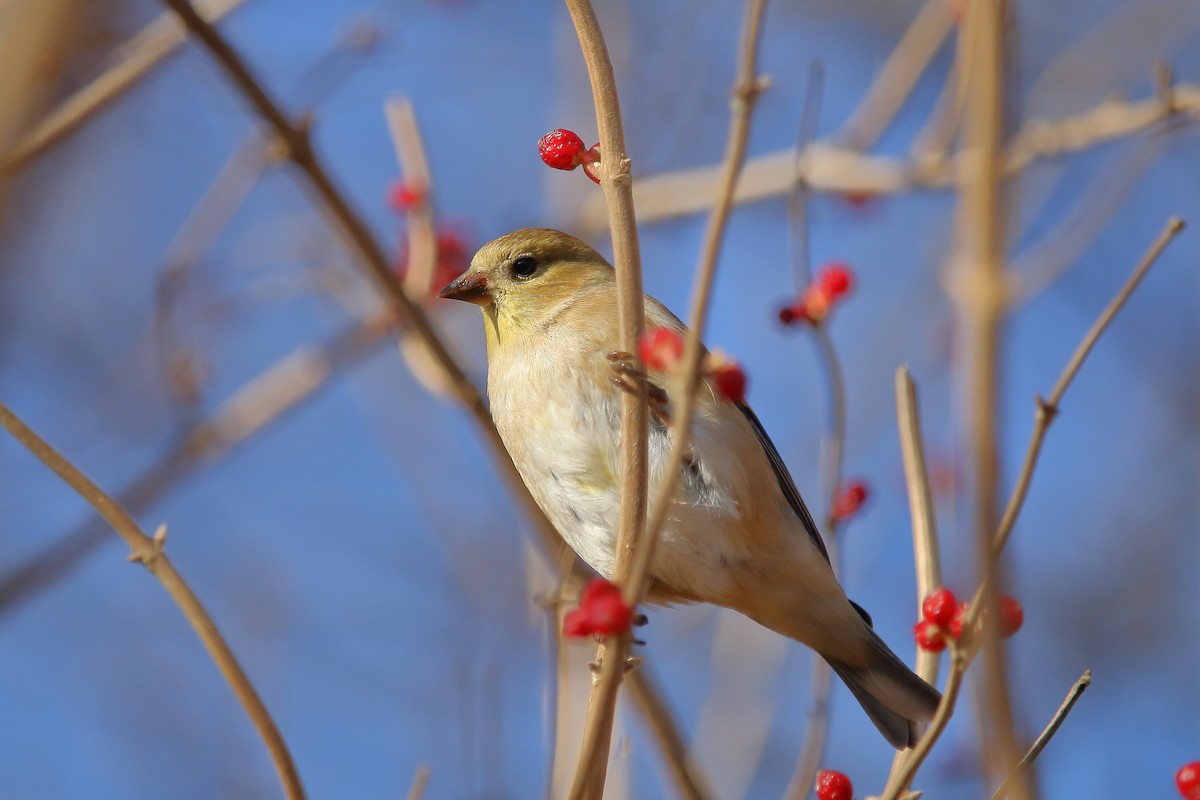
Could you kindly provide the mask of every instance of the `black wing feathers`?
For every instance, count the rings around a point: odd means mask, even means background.
[[[813,517],[808,510],[781,457],[756,415],[747,405],[739,404],[739,408],[752,427],[766,455],[783,494],[805,528],[812,540],[828,563],[829,556]]]

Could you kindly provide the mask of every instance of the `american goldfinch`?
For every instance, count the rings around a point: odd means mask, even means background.
[[[724,399],[704,380],[700,390],[688,457],[651,568],[651,601],[662,602],[703,601],[730,608],[779,633],[817,650],[840,676],[888,741],[899,750],[915,744],[917,723],[930,720],[940,699],[939,693],[907,668],[874,632],[868,615],[846,597],[834,574],[819,532],[776,449],[749,406]],[[488,390],[492,416],[508,451],[531,494],[565,540],[599,575],[613,577],[619,501],[619,438],[621,389],[614,384],[609,354],[619,350],[614,270],[596,250],[572,236],[550,229],[522,229],[483,245],[467,270],[438,295],[477,304],[482,310],[487,344]],[[650,489],[653,498],[671,448],[672,432],[659,415],[652,415],[649,435]],[[683,324],[654,298],[644,298],[647,325],[683,331]],[[668,376],[650,370],[645,377],[659,387],[669,386]]]

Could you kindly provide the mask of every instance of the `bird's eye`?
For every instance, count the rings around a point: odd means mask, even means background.
[[[539,266],[537,260],[531,256],[521,256],[513,261],[511,267],[512,275],[518,279],[527,279],[533,276]]]

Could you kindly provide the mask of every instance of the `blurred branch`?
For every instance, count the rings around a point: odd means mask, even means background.
[[[942,584],[940,557],[936,526],[936,516],[925,457],[916,385],[906,364],[897,369],[895,377],[895,391],[898,425],[913,533],[914,560],[916,569],[917,605],[919,610],[925,597],[940,588]],[[916,647],[916,673],[933,687],[937,684],[940,654]],[[896,753],[888,780],[888,785],[910,757],[912,750],[903,750]]]
[[[817,346],[820,369],[826,382],[829,421],[821,443],[821,484],[828,504],[824,520],[825,544],[830,563],[835,572],[839,572],[838,520],[835,511],[842,478],[844,445],[846,432],[846,400],[842,367],[826,323],[814,323],[814,335]],[[802,748],[784,796],[799,800],[807,797],[815,781],[827,742],[832,688],[832,670],[827,661],[814,653],[811,676],[810,709],[803,738]]]
[[[0,403],[0,423],[27,449],[53,471],[97,511],[127,543],[131,550],[130,561],[139,562],[159,580],[183,613],[243,707],[268,749],[286,796],[291,800],[302,800],[305,794],[290,753],[270,714],[210,616],[193,592],[171,563],[164,550],[167,527],[161,526],[152,538],[146,535],[120,505],[30,429],[5,406]]]
[[[158,17],[120,48],[116,55],[116,63],[94,80],[68,98],[48,114],[9,151],[0,155],[0,174],[18,169],[82,125],[96,112],[122,95],[178,49],[186,40],[186,29],[174,14],[166,13]],[[214,23],[243,4],[246,0],[197,0],[196,13]]]
[[[1038,161],[1085,150],[1099,144],[1154,129],[1164,123],[1176,119],[1190,123],[1200,120],[1200,84],[1178,83],[1146,99],[1131,101],[1111,98],[1082,113],[1054,120],[1030,120],[1009,143],[1003,153],[1003,176],[1013,176]],[[960,160],[906,159],[864,154],[826,142],[817,141],[798,154],[804,168],[801,177],[814,191],[879,195],[922,189],[944,189],[958,183],[965,168]],[[718,190],[720,166],[709,166],[679,170],[640,178],[634,194],[642,224],[699,212],[710,206]],[[735,193],[735,204],[755,202],[789,193],[795,179],[790,166],[797,154],[792,148],[748,158]],[[598,203],[586,201],[580,210],[581,223],[594,228],[602,224],[604,214]]]
[[[612,64],[598,19],[589,0],[565,0],[588,72],[595,109],[601,149],[600,180],[612,236],[621,350],[637,354],[644,327],[644,305],[640,254],[633,201],[630,167],[623,131],[619,99]],[[631,574],[631,551],[655,533],[646,529],[648,470],[648,403],[645,382],[635,382],[634,391],[622,393],[620,431],[620,505],[613,580],[622,587],[626,602],[635,606],[641,595],[640,581]],[[625,672],[631,637],[627,634],[602,641],[598,648],[599,677],[592,683],[580,752],[568,796],[574,800],[603,797],[619,684]]]
[[[1024,771],[1038,757],[1061,726],[1077,701],[1090,685],[1091,681],[1091,669],[1085,671],[1072,687],[1067,696],[1046,727],[1035,741],[1028,752],[1017,766],[1015,770]],[[999,800],[1006,796],[1011,779],[1011,776],[1001,784],[993,795],[992,800]]]
[[[690,757],[672,713],[662,698],[662,694],[649,673],[648,665],[644,664],[637,669],[630,672],[627,677],[629,691],[646,725],[659,745],[665,763],[672,778],[679,797],[689,800],[705,800],[714,796],[698,764]]]
[[[955,239],[949,270],[950,296],[957,313],[967,459],[971,465],[972,489],[971,523],[984,593],[980,600],[989,613],[980,640],[983,657],[980,756],[988,775],[997,780],[1019,760],[1003,646],[998,632],[996,595],[1000,565],[988,546],[999,517],[999,393],[1001,327],[1008,313],[1005,241],[1007,224],[1001,161],[1006,102],[1005,74],[1009,6],[1002,1],[993,3],[968,3],[959,42],[963,53],[962,90],[966,99],[963,137],[958,156],[960,166]],[[1027,800],[1032,793],[1026,776],[1019,776],[1013,788],[1017,800]]]
[[[396,96],[385,101],[384,110],[400,170],[402,185],[409,187],[417,199],[405,212],[407,251],[406,269],[403,278],[403,288],[410,297],[429,298],[439,287],[432,286],[438,257],[434,214],[432,177],[413,107],[407,98]],[[414,376],[430,391],[442,397],[452,394],[451,387],[447,384],[432,355],[419,336],[403,330],[400,335],[400,350]]]
[[[1017,484],[1013,490],[995,536],[990,545],[992,557],[997,558],[1005,545],[1023,505],[1048,427],[1056,415],[1063,396],[1097,341],[1168,245],[1186,227],[1180,218],[1172,218],[1141,260],[1134,271],[1090,328],[1060,375],[1048,400],[1038,399],[1035,425]],[[896,800],[908,785],[944,729],[952,714],[962,680],[973,656],[971,650],[971,633],[979,619],[984,586],[981,586],[963,623],[963,639],[951,642],[951,669],[941,703],[928,729],[921,738],[903,769],[891,776],[880,800]]]
[[[117,495],[119,504],[136,514],[161,499],[203,464],[229,454],[238,446],[311,398],[376,348],[391,331],[391,322],[382,321],[348,327],[320,345],[300,347],[249,381],[205,419],[191,426],[171,450],[152,464]],[[110,536],[107,526],[92,519],[0,579],[0,615],[7,612],[34,592],[45,589],[67,573]]]
[[[847,149],[863,151],[869,150],[886,129],[899,109],[903,106],[919,79],[940,49],[953,27],[953,22],[946,0],[926,0],[890,55],[881,67],[863,99],[838,132],[831,137],[832,141]]]
[[[453,394],[476,420],[509,487],[523,506],[549,558],[564,545],[557,533],[533,500],[515,468],[491,420],[485,400],[446,348],[420,304],[408,296],[391,269],[385,252],[366,224],[335,185],[311,145],[308,123],[298,124],[291,121],[250,71],[243,58],[211,24],[201,17],[187,0],[161,0],[176,13],[224,70],[255,110],[271,127],[285,148],[287,157],[299,170],[322,207],[334,220],[363,267],[399,319],[420,338]]]
[[[426,764],[419,764],[416,769],[408,792],[406,796],[406,800],[422,800],[430,777],[430,767]]]
[[[1103,168],[1090,186],[1084,189],[1076,207],[1054,228],[1020,254],[1014,257],[1012,263],[1012,299],[1015,305],[1025,303],[1053,284],[1067,272],[1106,229],[1132,189],[1161,152],[1164,139],[1156,137],[1149,140],[1135,143],[1130,152],[1120,154],[1111,168]]]
[[[269,159],[260,137],[255,135],[243,142],[228,159],[169,244],[164,259],[164,267],[157,281],[154,326],[164,373],[172,391],[187,403],[198,402],[200,389],[197,370],[185,348],[179,347],[173,324],[180,299],[196,264],[244,204],[269,164]]]

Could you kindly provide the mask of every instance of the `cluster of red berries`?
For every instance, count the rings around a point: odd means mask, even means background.
[[[922,602],[922,618],[914,627],[914,636],[919,647],[930,652],[939,652],[945,649],[950,639],[958,640],[962,635],[965,620],[970,611],[970,604],[966,602],[959,603],[951,590],[943,588],[930,593]],[[1000,621],[1000,634],[1008,639],[1018,631],[1024,622],[1024,611],[1018,601],[1006,594],[997,598]]]
[[[595,578],[581,591],[579,607],[566,614],[563,621],[563,634],[568,637],[581,637],[594,636],[603,637],[623,634],[630,629],[633,618],[633,609],[624,602],[619,587],[604,578]]]
[[[680,332],[670,328],[652,327],[644,333],[639,343],[639,354],[644,364],[650,369],[661,372],[667,372],[681,361],[684,353],[684,342]],[[744,403],[747,385],[747,378],[744,371],[738,363],[719,352],[712,352],[706,357],[704,367],[707,376],[721,395],[733,403]]]
[[[1176,774],[1176,786],[1182,797],[1186,800],[1200,800],[1200,761],[1195,761],[1181,767]]]
[[[854,274],[849,266],[841,262],[832,262],[819,270],[814,279],[797,300],[779,311],[779,320],[786,325],[803,323],[816,324],[825,319],[833,308],[854,288]]]
[[[585,148],[584,142],[575,132],[564,129],[556,129],[547,133],[540,138],[537,145],[539,154],[544,163],[555,169],[571,171],[582,165],[585,174],[595,183],[601,183],[598,169],[600,161],[600,147],[598,143],[590,148]]]
[[[850,480],[845,482],[840,486],[834,501],[832,516],[834,520],[839,522],[844,521],[855,515],[865,503],[869,495],[867,484],[859,480]]]
[[[815,788],[815,795],[818,800],[852,800],[853,788],[850,779],[843,773],[831,770],[823,770],[817,773]]]

